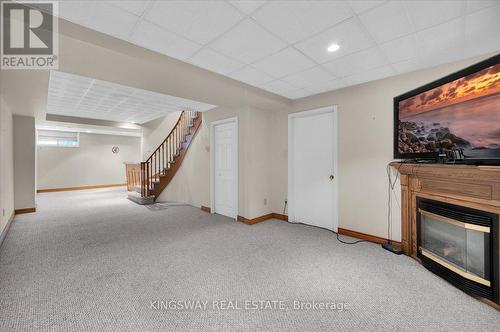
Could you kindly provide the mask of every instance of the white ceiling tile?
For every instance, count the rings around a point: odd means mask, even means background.
[[[436,50],[432,52],[424,53],[420,56],[420,60],[424,67],[425,68],[431,68],[443,64],[452,62],[457,61],[464,58],[462,54],[464,50],[462,46],[453,46],[448,48]]]
[[[297,90],[297,87],[294,86],[286,82],[280,80],[276,80],[271,82],[260,85],[259,87],[265,90],[278,94],[282,94],[293,90]]]
[[[170,112],[190,108],[194,110],[203,111],[213,108],[213,105],[139,89],[76,75],[51,70],[49,81],[49,90],[47,104],[47,113],[60,115],[117,121],[129,121],[137,123],[143,123],[166,115]],[[76,93],[68,93],[68,88],[75,89]],[[53,96],[62,96],[63,103],[59,98]]]
[[[151,1],[147,0],[114,0],[112,1],[106,1],[109,3],[127,11],[138,16],[141,16],[148,5]]]
[[[395,39],[385,43],[379,45],[380,48],[384,53],[391,63],[404,61],[418,56],[420,48],[417,44],[416,38],[414,34]]]
[[[217,37],[222,33],[237,23],[244,16],[235,8],[226,2],[205,0],[203,1],[156,1],[145,15],[145,19],[161,26],[184,37],[196,42],[200,44],[204,44]]]
[[[349,3],[352,9],[358,14],[359,14],[373,8],[382,4],[388,0],[349,0]]]
[[[92,15],[89,16],[85,22],[85,25],[97,31],[103,31],[107,34],[123,39],[127,38],[139,19],[137,16],[104,2],[99,2],[94,7]]]
[[[467,13],[472,13],[472,12],[490,7],[494,5],[498,5],[498,0],[467,0],[466,5],[466,9]]]
[[[275,79],[274,78],[266,74],[259,71],[251,66],[247,66],[243,68],[234,72],[229,75],[230,77],[248,84],[256,86],[257,85],[267,83]]]
[[[355,52],[369,47],[373,45],[373,41],[367,36],[360,25],[353,19],[349,19],[313,37],[295,45],[295,47],[319,63],[323,63]],[[341,47],[337,52],[327,52],[328,45],[335,43]]]
[[[215,1],[126,1],[110,0],[106,1],[60,1],[58,15],[68,20],[161,53],[202,67],[291,98],[298,98],[307,93],[318,93],[394,74],[427,68],[443,63],[499,51],[500,39],[499,0],[461,0],[421,1],[405,0],[289,1],[239,0]],[[124,99],[116,88],[104,82],[94,80],[93,86],[89,88],[88,79],[60,74],[57,80],[53,81],[48,95],[53,108],[62,112],[69,108],[75,108],[88,117],[100,107],[105,114],[125,116],[139,103],[135,97],[149,107],[140,116],[148,117],[162,110],[176,108],[151,94],[143,98],[133,94]],[[340,49],[332,54],[326,51],[331,43],[339,43]],[[127,104],[112,110],[122,100],[127,100]],[[175,97],[169,103],[176,105]],[[200,106],[192,101],[193,108]]]
[[[406,35],[414,31],[410,20],[407,15],[404,7],[400,1],[390,1],[365,13],[358,16],[368,31],[375,39],[379,43],[380,43]]]
[[[420,46],[423,55],[431,55],[438,52],[459,46],[464,41],[463,36],[463,25],[464,23],[462,19],[455,19],[450,21],[416,33],[417,41]]]
[[[296,89],[298,90],[294,90],[283,93],[281,95],[287,98],[292,99],[296,99],[304,97],[311,95],[311,92],[308,91],[303,89]]]
[[[381,67],[362,72],[343,78],[349,85],[354,85],[362,83],[380,79],[395,75],[396,73],[394,69],[390,66]]]
[[[293,85],[298,87],[305,88],[315,84],[330,81],[336,78],[326,70],[319,66],[314,67],[301,72],[282,78],[282,80]]]
[[[130,41],[136,44],[149,49],[183,60],[193,55],[201,46],[173,33],[167,31],[157,26],[146,21],[141,21],[136,28],[130,38]]]
[[[295,43],[353,16],[346,2],[340,1],[271,1],[251,15],[258,23],[282,39],[290,43]]]
[[[361,51],[332,61],[324,64],[323,65],[328,71],[337,77],[343,77],[386,65],[388,65],[388,63],[377,47],[372,47],[372,48]]]
[[[500,5],[479,11],[478,11],[468,15],[465,18],[465,49],[464,56],[473,56],[487,53],[500,51]]]
[[[438,1],[432,0],[421,0],[417,1],[411,0],[405,0],[404,3],[407,7],[407,11],[416,30],[420,30],[439,24],[460,16],[465,5],[465,2],[461,0],[442,0]]]
[[[193,64],[200,67],[222,74],[227,74],[245,66],[241,63],[216,52],[208,48],[204,48],[191,57],[188,61]]]
[[[347,84],[341,79],[335,79],[333,80],[324,82],[316,83],[311,86],[307,87],[307,91],[311,91],[311,94],[316,94],[328,91],[331,91],[339,89],[345,87]]]
[[[214,42],[210,44],[211,48],[235,59],[239,59],[241,62],[250,63],[265,57],[278,51],[286,46],[286,44],[256,24],[252,20],[247,19],[225,34]]]
[[[247,15],[251,14],[253,12],[267,2],[267,0],[232,0],[228,2],[230,3],[243,13]]]
[[[59,16],[67,20],[84,26],[122,39],[126,38],[138,20],[137,16],[108,3],[96,1],[59,1]],[[109,20],[111,16],[114,20]]]
[[[97,1],[59,1],[59,16],[69,21],[79,24],[84,25],[92,13],[95,5],[97,4]]]
[[[277,53],[263,59],[253,64],[253,67],[276,78],[280,78],[314,66],[316,64],[293,48],[289,47]]]

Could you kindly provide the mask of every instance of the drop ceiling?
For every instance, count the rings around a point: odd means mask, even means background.
[[[500,2],[493,0],[430,1],[398,0],[391,1],[375,0],[324,1],[146,1],[61,1],[59,12],[62,17],[73,22],[221,74],[291,99],[298,98],[475,56],[500,50]],[[329,53],[326,48],[332,43],[340,44],[339,52]]]
[[[165,116],[170,112],[186,110],[205,111],[216,106],[209,104],[135,88],[58,71],[51,71],[50,74],[47,105],[47,113],[51,114],[75,117],[123,122],[130,122],[140,124]]]

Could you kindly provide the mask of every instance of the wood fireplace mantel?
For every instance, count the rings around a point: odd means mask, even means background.
[[[447,165],[443,164],[414,164],[393,162],[389,164],[400,172],[401,196],[401,212],[402,248],[405,254],[417,259],[417,237],[416,220],[417,216],[416,201],[418,197],[442,201],[448,203],[500,214],[500,166]]]

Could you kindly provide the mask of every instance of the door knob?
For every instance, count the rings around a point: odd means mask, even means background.
[[[334,175],[330,175],[329,178],[330,180],[334,180]]]

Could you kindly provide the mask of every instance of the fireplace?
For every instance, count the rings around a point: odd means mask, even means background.
[[[397,169],[400,175],[401,195],[401,248],[406,255],[416,259],[430,270],[482,301],[500,310],[499,286],[500,244],[499,227],[500,205],[500,166],[487,166],[432,164],[417,164],[392,162],[391,166]]]
[[[498,225],[500,215],[492,213],[424,198],[417,198],[417,256],[425,267],[471,295],[489,299],[497,303],[499,302]]]

